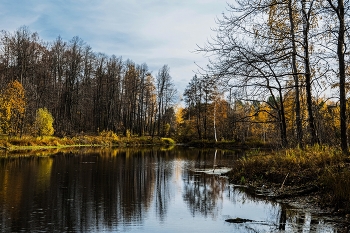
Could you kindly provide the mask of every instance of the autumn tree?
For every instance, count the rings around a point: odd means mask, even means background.
[[[347,50],[346,42],[349,38],[347,32],[349,26],[348,23],[348,18],[349,14],[348,10],[350,6],[348,1],[340,0],[326,0],[325,4],[327,7],[326,15],[328,24],[326,24],[327,32],[335,36],[331,38],[328,43],[328,46],[336,51],[337,64],[338,68],[337,75],[339,78],[339,91],[340,113],[340,121],[341,143],[341,148],[344,153],[348,153],[347,121],[346,106],[347,102],[346,97],[346,58]]]
[[[169,133],[174,132],[174,111],[172,107],[175,94],[175,89],[169,75],[153,77],[146,64],[136,64],[130,60],[123,61],[122,58],[95,52],[80,37],[75,37],[66,43],[60,36],[54,42],[45,42],[41,40],[36,32],[32,33],[27,27],[23,26],[13,33],[1,30],[0,37],[0,89],[7,89],[8,83],[17,79],[23,86],[26,91],[26,107],[25,116],[21,125],[21,132],[32,133],[32,127],[35,121],[37,109],[46,107],[55,119],[54,126],[57,135],[70,135],[83,132],[93,133],[104,130],[110,130],[120,133],[125,133],[128,129],[131,134],[146,135],[155,135],[165,133],[166,126],[170,125]],[[169,66],[164,69],[163,74],[169,73]],[[2,115],[5,120],[6,111]]]
[[[47,109],[48,108],[39,108],[37,111],[35,122],[36,129],[39,136],[50,136],[54,134],[54,129],[53,124],[54,120],[51,114]]]
[[[8,84],[6,89],[1,92],[0,97],[0,125],[2,132],[11,135],[17,135],[22,134],[23,128],[23,123],[25,115],[26,105],[26,101],[25,92],[23,87],[19,81],[15,80]]]
[[[314,45],[315,38],[320,34],[314,30],[311,34],[313,29],[317,28],[317,24],[320,17],[316,12],[319,5],[318,1],[314,0],[309,1],[301,0],[288,0],[286,1],[270,1],[268,24],[269,26],[268,37],[275,42],[273,46],[279,48],[276,52],[287,55],[286,58],[290,58],[291,74],[293,81],[293,92],[295,96],[294,105],[296,132],[297,143],[301,146],[304,142],[304,138],[302,118],[303,118],[301,105],[302,93],[305,93],[306,97],[308,131],[310,135],[310,143],[314,144],[319,142],[314,119],[313,107],[312,84],[315,77],[317,63],[313,63],[313,70],[311,67],[311,55]]]
[[[290,66],[290,48],[286,40],[282,46],[277,46],[281,39],[265,32],[270,31],[270,26],[265,22],[259,19],[264,18],[268,19],[266,12],[278,2],[260,1],[259,3],[254,1],[237,1],[237,4],[228,6],[228,14],[223,15],[223,18],[218,20],[217,36],[205,46],[198,49],[199,52],[203,52],[212,57],[206,71],[212,76],[225,85],[229,85],[231,90],[235,93],[236,97],[245,102],[262,102],[271,103],[271,109],[276,109],[276,122],[278,122],[280,131],[281,145],[286,146],[288,145],[286,129],[285,115],[283,101],[284,92],[292,87],[285,86],[293,73],[292,69],[285,69]]]
[[[322,48],[335,48],[327,44],[319,45],[322,39],[331,37],[336,41],[332,35],[336,34],[337,25],[330,21],[326,26],[332,28],[327,32],[321,31],[320,26],[324,18],[333,19],[337,16],[331,13],[333,8],[337,8],[340,13],[342,7],[328,5],[331,1],[279,0],[247,1],[243,0],[228,4],[227,11],[222,17],[217,19],[216,37],[208,41],[206,45],[200,47],[196,50],[210,56],[209,65],[200,72],[208,73],[226,86],[230,86],[230,90],[236,93],[236,98],[250,102],[264,102],[270,106],[270,111],[276,115],[276,120],[279,124],[282,146],[289,145],[288,139],[284,107],[284,96],[289,93],[293,93],[294,130],[288,132],[295,134],[296,139],[291,141],[301,145],[305,143],[315,144],[320,142],[315,121],[314,112],[315,93],[320,90],[324,90],[328,88],[325,80],[321,80],[332,68],[326,54],[322,54]],[[303,112],[302,102],[304,98],[307,111]],[[308,124],[302,123],[306,118]],[[320,12],[328,12],[322,16]]]

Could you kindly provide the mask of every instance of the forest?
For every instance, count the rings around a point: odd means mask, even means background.
[[[43,42],[37,33],[24,26],[13,32],[2,31],[0,37],[1,44],[0,53],[0,133],[11,135],[38,135],[36,120],[39,109],[46,109],[52,116],[55,136],[68,136],[82,134],[94,134],[104,131],[111,131],[119,135],[172,137],[181,142],[200,140],[264,143],[284,147],[320,144],[340,145],[343,151],[348,151],[349,112],[348,99],[348,77],[349,73],[347,43],[349,39],[348,30],[349,2],[325,0],[321,1],[311,0],[280,1],[237,0],[227,6],[226,12],[217,21],[216,36],[209,39],[205,45],[197,47],[196,51],[208,57],[208,65],[200,68],[190,81],[183,94],[178,93],[170,74],[170,67],[166,64],[153,76],[146,63],[136,64],[128,59],[93,51],[91,47],[79,37],[73,37],[68,43],[58,36],[54,42]],[[178,104],[177,97],[182,96],[183,104]]]
[[[12,135],[37,135],[36,117],[38,109],[46,109],[54,120],[55,136],[70,136],[78,134],[95,134],[102,131],[112,131],[122,135],[130,134],[137,135],[162,135],[169,131],[173,120],[176,91],[169,73],[170,69],[166,64],[161,68],[157,75],[153,77],[146,64],[139,65],[130,60],[123,61],[121,57],[111,56],[93,52],[91,47],[78,37],[66,42],[59,37],[54,42],[43,42],[37,33],[32,33],[25,25],[14,32],[1,31],[0,78],[1,101],[0,110],[0,121],[2,133]]]
[[[209,64],[201,70],[202,78],[194,77],[188,88],[188,93],[194,93],[190,90],[198,91],[197,95],[187,94],[186,102],[190,108],[202,112],[208,97],[212,95],[217,109],[223,110],[222,104],[226,106],[226,124],[221,126],[220,137],[231,137],[236,140],[257,140],[265,142],[278,142],[282,147],[321,144],[340,145],[343,152],[348,152],[348,117],[349,113],[348,100],[348,90],[349,60],[347,46],[349,39],[349,1],[334,1],[330,0],[260,1],[237,0],[227,6],[226,12],[217,19],[216,36],[209,39],[206,44],[197,48],[197,52],[205,54],[209,59]],[[206,125],[206,118],[197,114],[197,124]],[[214,110],[220,121],[225,119]],[[213,87],[208,93],[208,86]]]

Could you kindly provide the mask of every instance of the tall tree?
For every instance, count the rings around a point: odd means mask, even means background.
[[[195,118],[196,126],[198,137],[201,140],[203,135],[202,130],[203,126],[202,121],[203,121],[202,117],[203,113],[202,114],[203,105],[202,101],[203,101],[204,92],[202,79],[197,77],[197,75],[195,75],[191,80],[184,92],[185,101],[188,107],[188,117],[190,120],[192,115]]]
[[[302,145],[303,138],[302,125],[301,113],[300,102],[300,88],[298,72],[297,65],[297,52],[296,43],[295,32],[296,28],[295,27],[295,16],[293,15],[293,11],[292,0],[288,0],[288,10],[290,26],[290,35],[292,47],[291,55],[292,65],[292,73],[294,81],[295,89],[295,112],[296,116],[297,136],[297,141],[299,145]]]
[[[68,49],[65,54],[65,59],[67,59],[67,67],[65,71],[65,77],[63,90],[62,95],[61,104],[60,119],[64,127],[64,132],[72,133],[74,126],[74,119],[76,112],[77,103],[79,100],[77,94],[78,89],[81,76],[82,72],[83,50],[84,43],[82,39],[78,37],[73,37],[69,44]]]
[[[338,62],[339,89],[340,113],[340,120],[341,142],[341,148],[344,153],[348,153],[347,128],[346,100],[346,72],[345,74],[346,68],[345,60],[346,48],[346,36],[347,26],[346,21],[348,12],[345,10],[349,8],[347,0],[347,5],[346,9],[345,9],[345,5],[343,0],[325,0],[328,4],[329,8],[337,21],[337,25],[334,26],[339,30],[336,32],[337,38],[336,47]]]
[[[168,65],[164,65],[158,72],[156,79],[157,96],[158,100],[158,107],[157,111],[158,111],[157,125],[158,135],[164,135],[163,128],[167,122],[168,124],[170,120],[164,117],[166,112],[171,106],[173,102],[176,93],[176,89],[174,87],[171,76],[170,75],[170,69]]]
[[[303,40],[302,44],[304,52],[304,56],[303,58],[304,64],[304,68],[305,84],[307,105],[308,115],[308,120],[309,126],[311,133],[311,143],[313,144],[320,143],[317,134],[315,122],[314,118],[312,98],[311,84],[312,84],[311,78],[310,55],[309,34],[312,21],[317,21],[316,17],[312,17],[315,15],[314,10],[314,6],[315,0],[308,1],[304,0],[301,0],[301,6],[302,18],[303,30],[302,28],[303,36]]]

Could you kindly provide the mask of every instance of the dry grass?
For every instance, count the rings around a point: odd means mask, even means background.
[[[342,167],[340,165],[337,167],[327,168],[324,172],[320,178],[320,182],[324,188],[324,203],[327,203],[332,206],[337,210],[341,210],[346,212],[350,212],[350,171],[348,166]]]
[[[350,212],[350,169],[349,158],[343,155],[340,149],[335,147],[323,146],[316,145],[316,146],[303,149],[290,149],[273,152],[265,152],[253,151],[236,162],[230,175],[232,182],[256,185],[267,184],[274,185],[280,187],[285,180],[284,185],[293,186],[301,186],[311,184],[316,185],[320,188],[323,199],[323,203],[326,203],[336,208],[343,208],[346,212]]]
[[[122,146],[131,146],[154,145],[164,145],[176,143],[171,139],[167,138],[163,139],[156,137],[153,138],[149,136],[135,137],[121,137],[117,135],[111,131],[103,131],[97,135],[93,136],[89,135],[80,135],[73,137],[64,137],[62,138],[50,136],[38,137],[29,136],[17,137],[10,137],[6,139],[0,139],[0,148],[7,148],[8,150],[27,149],[38,147],[56,147],[79,146],[101,146],[105,147]]]
[[[344,159],[340,150],[336,148],[325,146],[316,146],[312,147],[308,147],[304,149],[298,149],[300,148],[283,150],[275,152],[266,152],[254,151],[249,153],[238,161],[235,165],[233,175],[234,180],[240,180],[243,175],[246,181],[268,180],[271,182],[278,183],[282,183],[287,174],[288,174],[289,179],[286,180],[286,184],[294,184],[298,182],[303,182],[303,183],[317,179],[318,177],[325,167],[336,165]]]

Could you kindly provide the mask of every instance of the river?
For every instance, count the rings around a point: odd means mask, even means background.
[[[333,220],[306,210],[286,206],[280,203],[250,197],[238,188],[228,183],[227,179],[218,173],[234,165],[234,161],[241,155],[232,151],[203,150],[177,147],[171,150],[157,148],[135,149],[86,149],[37,155],[5,156],[0,157],[0,232],[177,232],[316,232],[320,233],[333,232],[340,232]],[[224,220],[235,218],[250,219],[254,222],[230,223]]]

